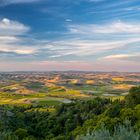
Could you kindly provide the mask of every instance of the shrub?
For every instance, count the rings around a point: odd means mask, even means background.
[[[120,125],[114,128],[114,132],[113,134],[108,130],[104,127],[103,127],[99,130],[95,131],[92,133],[90,135],[88,132],[86,136],[79,136],[75,139],[78,140],[138,140],[140,139],[140,135],[136,132],[135,132],[133,127],[130,124],[130,122],[126,121],[124,125]]]

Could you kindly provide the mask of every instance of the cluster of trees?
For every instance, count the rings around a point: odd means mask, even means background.
[[[131,138],[135,140],[139,140],[140,128],[140,87],[133,87],[130,91],[129,95],[125,96],[125,100],[120,101],[120,100],[111,101],[110,99],[102,98],[97,98],[90,100],[81,101],[77,101],[67,104],[62,104],[56,107],[55,106],[55,111],[51,112],[47,111],[40,111],[40,108],[46,108],[46,106],[12,106],[8,105],[0,106],[0,138],[3,140],[101,140],[115,140],[115,138],[122,139],[126,139],[126,140]],[[125,122],[129,122],[129,126],[128,123]]]

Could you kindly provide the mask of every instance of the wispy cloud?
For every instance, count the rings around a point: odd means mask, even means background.
[[[31,29],[27,26],[19,22],[15,21],[5,18],[4,17],[1,21],[0,19],[0,36],[9,36],[22,35],[30,30]]]
[[[112,60],[110,61],[115,60],[128,61],[133,61],[138,63],[140,59],[140,53],[134,53],[130,54],[116,54],[107,56],[101,59],[106,60]]]
[[[0,50],[1,53],[6,53],[4,54],[9,53],[13,53],[23,55],[33,54],[36,52],[32,49],[27,48],[29,47],[25,48],[20,48],[16,47],[12,48],[14,47],[10,48],[6,46],[5,47],[1,47]]]
[[[51,46],[47,44],[45,47],[48,51],[53,52],[51,53],[53,54],[48,57],[55,58],[67,56],[69,56],[84,57],[93,56],[94,59],[94,55],[98,55],[104,53],[110,53],[115,50],[120,50],[125,51],[128,46],[129,45],[138,42],[140,43],[140,38],[132,38],[130,39],[126,39],[117,41],[109,40],[101,40],[97,41],[93,40],[79,40],[81,39],[75,40],[70,40],[56,41],[51,43]]]
[[[72,22],[72,20],[71,19],[67,19],[64,21],[68,22]]]
[[[133,6],[125,8],[122,10],[129,11],[140,11],[140,6]]]
[[[38,2],[42,0],[1,0],[0,2],[0,6],[6,6],[12,4],[18,4],[29,3]]]
[[[35,49],[28,46],[26,46],[22,45],[22,42],[23,38],[19,36],[24,35],[30,30],[30,27],[27,26],[17,21],[10,20],[10,19],[5,18],[1,20],[0,21],[0,50],[1,54],[4,53],[8,53],[8,54],[12,53],[24,55],[22,54],[31,54],[35,53]]]
[[[140,31],[140,27],[138,23],[133,24],[131,23],[127,23],[120,21],[109,23],[97,25],[93,24],[91,25],[87,24],[83,25],[70,25],[65,27],[67,28],[66,39],[63,38],[59,40],[55,39],[53,40],[41,39],[23,38],[20,34],[25,36],[30,32],[30,27],[27,26],[17,21],[10,20],[5,18],[0,23],[0,27],[3,32],[4,33],[0,33],[0,53],[6,54],[8,55],[12,53],[14,54],[18,54],[19,57],[26,56],[33,56],[34,60],[42,59],[38,63],[32,62],[31,64],[31,58],[29,64],[26,59],[24,62],[29,68],[29,65],[37,69],[37,65],[44,69],[48,67],[55,70],[60,67],[66,70],[74,68],[75,69],[80,69],[80,67],[87,67],[87,69],[94,69],[94,65],[97,68],[101,68],[105,67],[104,70],[110,69],[109,64],[114,65],[114,68],[116,68],[115,63],[118,67],[120,63],[120,65],[129,67],[129,63],[134,66],[137,65],[138,69],[140,66],[136,64],[138,61],[140,54],[136,53],[136,44],[140,44],[140,39],[139,35]],[[129,54],[125,51],[130,47],[133,54]],[[114,54],[113,51],[120,51],[120,49],[123,53]],[[27,42],[28,40],[28,45],[22,45]],[[114,39],[112,35],[116,36]],[[102,63],[107,63],[103,65],[102,67]],[[81,59],[80,62],[77,60]],[[75,64],[79,63],[78,66]],[[10,64],[13,65],[15,64]]]
[[[140,27],[139,23],[127,23],[120,21],[116,21],[114,22],[101,25],[92,24],[80,25],[71,25],[70,24],[69,29],[71,33],[87,34],[92,34],[99,33],[106,34],[121,33],[121,34],[124,33],[122,34],[131,33],[140,33]]]
[[[102,2],[106,0],[104,0],[87,0],[90,2]]]
[[[79,57],[83,57],[83,59],[89,56],[90,56],[99,55],[105,53],[110,53],[115,50],[122,50],[122,51],[129,47],[133,45],[133,48],[135,48],[135,43],[140,43],[140,38],[137,33],[140,33],[140,28],[139,24],[124,23],[124,22],[119,21],[111,23],[98,25],[87,25],[89,24],[83,25],[69,25],[68,27],[68,31],[67,36],[71,36],[67,39],[48,41],[43,39],[39,41],[39,40],[35,42],[35,41],[28,39],[29,42],[33,42],[35,44],[31,45],[22,45],[22,41],[23,42],[28,41],[26,39],[23,41],[23,37],[17,37],[17,35],[21,35],[26,33],[28,32],[30,28],[21,23],[7,19],[3,19],[1,22],[0,27],[2,31],[3,29],[3,33],[0,37],[1,43],[0,51],[5,52],[13,52],[19,54],[37,54],[37,57],[40,57],[41,55],[46,53],[47,55],[48,56],[44,58],[54,58],[52,59],[70,56],[78,58]],[[98,39],[94,39],[100,34],[108,34],[108,39],[102,37],[102,36]],[[117,38],[113,39],[112,38],[112,34],[114,35],[118,34]],[[129,34],[131,35],[128,37],[124,35],[128,35]],[[124,34],[121,37],[120,34]],[[132,34],[137,36],[131,36]],[[11,44],[9,46],[9,43],[13,43]]]
[[[59,41],[52,41],[50,45],[46,45],[46,48],[54,54],[48,57],[54,58],[70,56],[82,57],[86,57],[91,56],[97,55],[105,53],[110,53],[113,51],[122,51],[126,52],[126,48],[131,50],[135,52],[137,47],[138,48],[139,48],[137,44],[140,44],[140,39],[139,35],[140,31],[140,27],[138,23],[126,23],[121,21],[117,21],[115,22],[97,25],[93,24],[75,25],[69,25],[68,27],[68,31],[67,35],[68,35],[72,36],[68,39],[64,39]],[[106,34],[105,36],[102,34]]]

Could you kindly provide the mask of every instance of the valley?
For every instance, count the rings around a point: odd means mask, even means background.
[[[130,88],[134,86],[138,86],[140,83],[140,73],[132,73],[102,72],[81,72],[68,71],[64,72],[16,72],[4,73],[0,73],[0,104],[22,104],[20,105],[28,104],[32,104],[37,105],[41,104],[53,106],[62,103],[69,103],[73,101],[78,99],[83,100],[99,97],[115,99],[123,99],[125,95],[127,95]]]

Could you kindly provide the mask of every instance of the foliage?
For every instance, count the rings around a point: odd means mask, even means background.
[[[48,104],[44,103],[29,105],[0,105],[0,138],[3,140],[73,140],[76,138],[80,140],[96,139],[99,140],[103,138],[106,140],[125,140],[130,139],[135,140],[139,139],[140,127],[140,114],[139,91],[140,87],[136,87],[131,89],[129,94],[125,100],[117,100],[113,101],[109,99],[105,98],[96,98],[89,100],[75,100],[70,103],[63,104],[57,104],[53,106],[49,106]],[[131,121],[131,125],[124,124],[125,120]],[[132,102],[130,97],[132,97]]]
[[[76,140],[138,140],[140,139],[140,135],[136,132],[135,131],[133,127],[131,126],[129,122],[125,122],[125,124],[124,125],[120,125],[116,127],[115,128],[113,134],[109,132],[109,130],[104,127],[103,127],[99,130],[95,131],[90,134],[91,133],[87,133],[86,136],[77,136]]]
[[[126,96],[126,105],[130,107],[134,107],[135,105],[140,104],[140,86],[136,87],[132,87],[129,92],[129,95]]]

